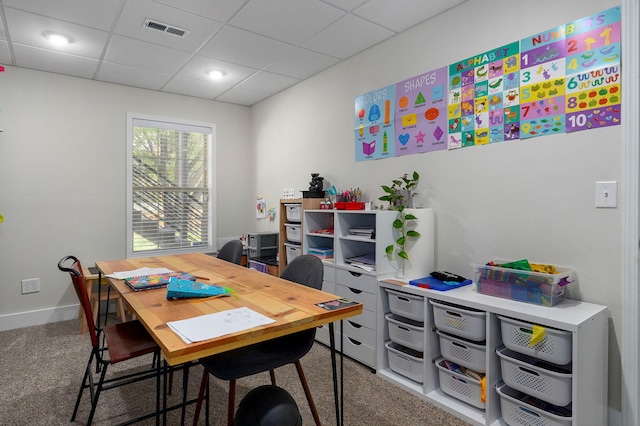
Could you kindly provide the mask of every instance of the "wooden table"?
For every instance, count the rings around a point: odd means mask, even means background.
[[[121,280],[109,278],[110,283],[121,295],[161,348],[163,356],[169,365],[177,365],[219,353],[329,323],[333,337],[333,322],[361,314],[362,303],[336,310],[321,309],[316,304],[338,299],[338,296],[288,281],[200,253],[96,262],[101,274],[133,270],[143,267],[165,267],[174,271],[187,272],[196,276],[200,282],[229,287],[235,291],[235,296],[209,299],[166,300],[166,289],[160,289],[134,292]],[[274,323],[204,341],[187,344],[167,326],[167,322],[185,319],[241,307],[246,307],[274,319]],[[337,393],[335,362],[335,346],[332,338],[332,364],[334,375],[334,389]],[[336,417],[339,411],[336,398]]]

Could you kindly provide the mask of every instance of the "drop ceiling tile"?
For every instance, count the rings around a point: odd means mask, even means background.
[[[97,60],[69,54],[13,43],[13,49],[16,60],[16,65],[20,67],[29,68],[84,78],[93,78],[99,64]]]
[[[344,12],[318,0],[253,0],[248,3],[229,21],[231,25],[295,45],[307,39],[328,26],[344,15]]]
[[[110,30],[124,0],[95,1],[81,0],[2,0],[5,7],[12,7],[37,14],[54,18],[64,21],[85,25],[98,29],[106,31]]]
[[[273,94],[277,93],[299,82],[301,80],[286,76],[263,71],[260,71],[238,85],[239,88]]]
[[[216,101],[225,102],[242,105],[250,106],[265,99],[270,96],[270,94],[257,91],[241,89],[236,86],[215,99]]]
[[[188,12],[221,22],[226,22],[232,17],[246,4],[248,0],[153,0],[157,3],[175,7]]]
[[[230,85],[217,84],[217,83],[181,77],[173,77],[162,89],[163,92],[167,92],[189,96],[192,96],[201,98],[212,99],[218,96],[230,88]]]
[[[42,16],[7,8],[5,12],[8,23],[8,32],[12,42],[47,49],[51,49],[65,53],[97,59],[101,56],[108,36],[106,32]],[[75,42],[61,47],[54,47],[42,34],[46,31],[55,31],[74,37]]]
[[[233,64],[223,61],[202,56],[195,56],[182,68],[178,74],[182,77],[207,81],[211,81],[209,77],[204,73],[208,70],[216,69],[227,72],[220,84],[231,85],[237,84],[251,75],[258,71],[258,69]]]
[[[346,11],[350,11],[366,2],[368,0],[323,0],[324,2]]]
[[[115,33],[148,42],[189,52],[195,51],[222,27],[222,23],[171,7],[148,0],[138,0],[134,1],[127,1],[117,25],[115,29]],[[157,22],[189,31],[184,37],[145,27],[144,23],[147,18]]]
[[[345,59],[353,55],[394,35],[393,32],[365,20],[352,15],[347,15],[339,21],[315,36],[303,44],[304,47],[324,54],[340,58]]]
[[[109,45],[104,59],[108,62],[134,67],[141,69],[146,69],[162,73],[172,74],[178,71],[186,62],[190,57],[189,53],[141,41],[120,36],[114,35]]]
[[[160,90],[171,78],[170,74],[161,73],[107,62],[102,62],[97,76],[97,80],[107,82],[148,89],[153,90]]]
[[[353,11],[354,14],[361,17],[397,32],[401,32],[417,24],[433,17],[468,0],[403,0],[400,2],[393,2],[386,0],[370,0]]]
[[[229,26],[225,26],[222,30],[217,33],[199,52],[199,54],[227,61],[257,68],[263,68],[293,48],[294,46],[240,29]]]
[[[4,40],[0,40],[0,63],[3,64],[11,64],[11,55],[9,49],[8,42]]]
[[[319,53],[313,52],[303,48],[295,48],[277,60],[272,64],[265,68],[265,71],[281,74],[295,78],[301,79],[305,79],[339,62],[339,59]]]

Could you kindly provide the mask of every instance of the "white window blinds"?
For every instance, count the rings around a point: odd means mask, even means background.
[[[173,121],[129,116],[130,133],[128,223],[128,255],[152,255],[156,252],[170,253],[212,250],[214,238],[212,212],[215,212],[211,190],[213,186],[213,148],[214,127]]]

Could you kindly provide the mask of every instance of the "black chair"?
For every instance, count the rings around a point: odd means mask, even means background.
[[[234,421],[234,426],[302,426],[302,419],[296,403],[292,396],[286,391],[278,386],[270,385],[263,385],[252,390],[241,400]]]
[[[217,252],[217,258],[239,265],[241,263],[243,247],[241,240],[233,240],[224,244],[222,248]]]
[[[87,425],[91,424],[94,416],[100,395],[102,391],[139,381],[156,377],[156,409],[154,413],[141,417],[139,420],[156,416],[156,425],[159,421],[161,411],[160,402],[160,378],[161,374],[160,349],[141,323],[137,320],[120,323],[99,328],[94,324],[91,304],[88,295],[80,261],[75,256],[67,256],[58,261],[58,267],[61,271],[70,273],[74,288],[80,301],[81,306],[84,311],[92,347],[76,402],[71,421],[75,420],[84,389],[89,388],[91,403],[91,409],[88,420]],[[105,379],[107,371],[109,365],[133,359],[148,354],[154,354],[154,367],[133,373],[119,375],[113,378]],[[99,373],[99,378],[96,384],[94,378],[94,370]],[[106,347],[100,345],[102,337],[106,342]]]
[[[193,425],[197,425],[203,399],[208,388],[209,373],[219,379],[229,381],[228,418],[228,426],[233,424],[235,405],[236,381],[237,379],[262,372],[269,371],[272,385],[276,385],[274,369],[294,362],[315,422],[319,426],[321,422],[300,362],[301,358],[308,353],[314,343],[316,327],[256,344],[211,356],[200,360],[204,368],[203,376],[196,406]],[[323,265],[320,259],[311,255],[300,255],[287,265],[280,278],[321,290],[323,278]]]

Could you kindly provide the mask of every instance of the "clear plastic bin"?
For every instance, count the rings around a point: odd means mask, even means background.
[[[568,284],[579,281],[574,270],[568,268],[556,267],[557,273],[552,274],[519,270],[473,263],[477,292],[484,294],[529,303],[545,306],[553,306],[565,299],[565,289]],[[501,264],[509,262],[504,260],[495,260],[494,263]]]

